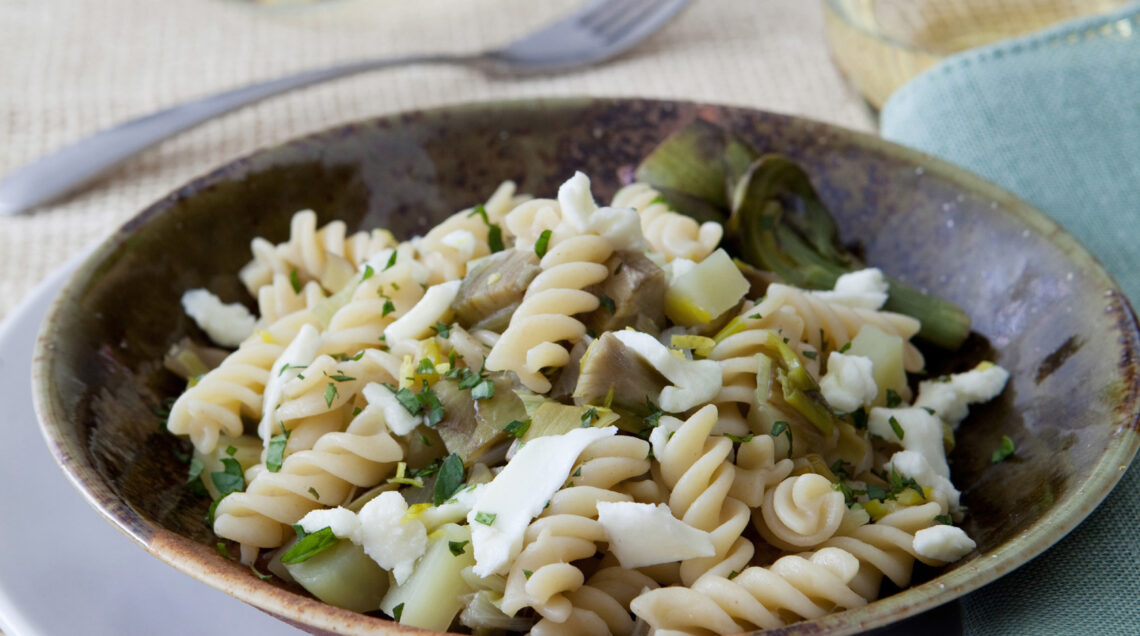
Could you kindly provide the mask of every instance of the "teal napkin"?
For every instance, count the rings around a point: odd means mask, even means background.
[[[1140,2],[1108,15],[1070,22],[1037,33],[954,55],[905,85],[890,98],[881,111],[881,133],[886,138],[953,162],[1003,187],[1055,219],[1106,266],[1135,307],[1140,307]],[[960,606],[965,634],[1140,634],[1140,469],[1135,462],[1102,506],[1072,533],[1048,551],[1011,574],[962,599]]]

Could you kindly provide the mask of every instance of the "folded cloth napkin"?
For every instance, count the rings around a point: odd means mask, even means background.
[[[1117,281],[1135,308],[1140,302],[1140,2],[1109,14],[1065,23],[1037,33],[954,55],[900,88],[881,109],[881,135],[962,166],[1003,187],[1052,217],[1096,256]],[[1041,556],[1007,576],[962,599],[961,606],[963,632],[970,634],[1140,634],[1140,469],[1135,461],[1103,505],[1071,534]]]

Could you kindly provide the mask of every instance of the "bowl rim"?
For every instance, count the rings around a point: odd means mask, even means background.
[[[202,545],[146,520],[119,499],[102,480],[84,481],[79,469],[98,474],[67,452],[59,424],[68,421],[61,405],[53,401],[49,382],[55,358],[51,338],[53,317],[67,309],[67,299],[83,288],[99,264],[105,263],[131,234],[134,229],[209,186],[229,179],[229,171],[254,159],[299,144],[323,143],[355,127],[400,119],[412,113],[432,118],[468,111],[531,109],[555,110],[580,109],[589,104],[684,106],[698,116],[703,111],[740,112],[803,126],[881,154],[887,154],[954,185],[995,202],[1000,213],[1012,215],[1065,254],[1067,260],[1076,261],[1104,280],[1120,307],[1117,323],[1124,328],[1124,347],[1140,360],[1140,323],[1128,299],[1102,264],[1054,220],[1009,192],[960,166],[872,134],[804,117],[743,106],[685,100],[606,96],[602,97],[545,97],[476,101],[401,111],[341,124],[255,150],[192,179],[136,213],[96,247],[70,277],[53,300],[36,339],[32,368],[33,398],[38,424],[54,460],[87,502],[110,523],[157,558],[188,575],[298,627],[308,627],[350,634],[376,634],[378,629],[402,633],[433,633],[342,609],[250,577],[245,568],[203,561]],[[933,578],[862,606],[770,631],[774,634],[852,633],[882,626],[930,610],[978,589],[1030,561],[1066,536],[1097,508],[1122,477],[1140,447],[1140,382],[1132,377],[1122,402],[1128,409],[1114,412],[1116,427],[1087,480],[1055,506],[1049,513],[998,547]]]

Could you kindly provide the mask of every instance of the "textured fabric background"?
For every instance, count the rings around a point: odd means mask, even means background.
[[[531,96],[612,95],[694,99],[749,106],[797,114],[863,130],[873,130],[873,120],[830,63],[823,39],[821,10],[817,2],[777,0],[698,0],[682,17],[629,56],[600,67],[555,77],[520,80],[491,80],[472,70],[450,67],[404,67],[345,79],[273,99],[214,121],[142,154],[93,187],[26,216],[0,217],[0,318],[7,314],[34,285],[71,254],[102,237],[146,205],[199,174],[256,149],[345,122],[409,109],[469,101]],[[107,126],[200,95],[328,63],[376,55],[473,51],[503,43],[574,8],[575,0],[335,0],[294,8],[265,8],[237,0],[0,0],[0,146],[0,174],[4,174],[56,147]]]
[[[881,122],[883,136],[955,162],[1010,190],[1057,220],[1102,262],[1136,306],[1140,306],[1140,94],[1140,2],[1107,17],[1081,21],[950,58],[898,90],[884,106]],[[1135,461],[1121,482],[1097,511],[1059,544],[1024,567],[962,600],[964,631],[985,636],[1005,634],[1140,634],[1140,493],[1140,470]]]

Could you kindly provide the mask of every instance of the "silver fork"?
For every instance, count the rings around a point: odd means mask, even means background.
[[[397,65],[435,63],[471,65],[491,74],[523,75],[556,72],[600,62],[628,50],[661,28],[688,4],[691,0],[593,0],[572,14],[498,49],[469,55],[420,55],[392,58],[367,59],[309,71],[259,83],[186,102],[93,134],[19,169],[0,181],[0,215],[18,213],[51,201],[86,184],[150,146],[215,117],[275,95],[341,77]]]

